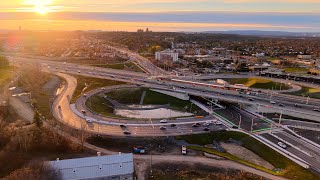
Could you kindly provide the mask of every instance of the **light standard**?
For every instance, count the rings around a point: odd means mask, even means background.
[[[240,113],[238,113],[240,120],[239,118],[240,121],[239,122],[238,129],[242,129],[241,128],[242,117]]]
[[[279,117],[279,125],[281,125],[281,123],[283,111],[281,111],[281,113]]]

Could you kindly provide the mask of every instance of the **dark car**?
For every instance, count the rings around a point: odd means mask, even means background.
[[[131,134],[132,133],[127,130],[123,131],[123,133],[127,135]]]
[[[176,127],[178,125],[174,124],[169,125],[172,127]]]
[[[202,129],[205,131],[209,131],[211,129],[207,128]]]
[[[122,128],[126,128],[126,125],[121,124],[120,127]]]
[[[193,124],[192,127],[199,127],[199,125],[195,124]]]

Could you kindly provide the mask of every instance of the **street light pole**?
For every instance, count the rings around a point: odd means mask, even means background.
[[[281,123],[283,111],[281,111],[281,113],[279,117],[279,125],[281,125]]]
[[[241,128],[242,117],[240,113],[238,113],[240,119],[238,129],[242,129]]]

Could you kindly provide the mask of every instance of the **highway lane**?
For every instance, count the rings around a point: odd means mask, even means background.
[[[243,110],[241,110],[233,105],[228,103],[226,103],[226,109],[221,109],[215,110],[215,112],[224,117],[230,121],[237,125],[239,125],[240,121],[241,121],[240,127],[243,129],[245,129],[247,131],[253,131],[262,129],[266,129],[271,127],[270,124],[265,121],[261,120],[262,119],[258,117]],[[251,130],[251,126],[252,124],[252,128]]]
[[[298,149],[291,146],[287,144],[285,145],[288,146],[284,149],[291,153],[297,156],[297,157],[302,159],[310,165],[310,168],[320,173],[320,163],[319,159],[317,159],[313,157],[311,157],[305,153]],[[276,144],[279,142],[283,142],[282,139],[279,139],[266,133],[266,134],[260,135],[272,142]],[[292,141],[290,141],[290,143],[295,143]],[[303,150],[305,150],[304,148]]]

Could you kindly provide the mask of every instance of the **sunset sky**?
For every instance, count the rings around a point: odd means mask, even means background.
[[[258,30],[302,31],[303,32],[320,32],[320,0],[4,0],[0,5],[0,17],[1,29],[17,29],[21,25],[23,29],[34,30],[95,30],[134,31],[139,28],[144,28],[148,27],[155,31],[192,31],[257,29]]]

